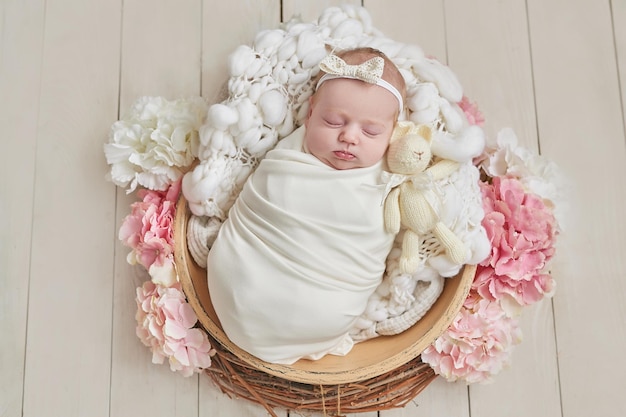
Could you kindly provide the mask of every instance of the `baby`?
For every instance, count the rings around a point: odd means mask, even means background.
[[[382,202],[386,188],[380,179],[384,166],[383,158],[399,116],[403,110],[405,83],[397,67],[381,52],[370,48],[359,48],[328,56],[319,64],[323,74],[317,83],[305,123],[268,153],[248,180],[223,225],[208,255],[208,283],[214,307],[226,334],[239,347],[267,362],[290,364],[301,358],[318,359],[327,354],[346,355],[354,344],[348,333],[355,321],[363,312],[370,296],[381,282],[394,235],[385,233]]]

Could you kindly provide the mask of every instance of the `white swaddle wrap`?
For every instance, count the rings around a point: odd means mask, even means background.
[[[208,282],[213,304],[226,334],[239,347],[266,361],[278,363],[292,363],[301,358],[317,359],[327,354],[346,354],[354,344],[348,333],[355,320],[363,313],[369,297],[381,282],[385,267],[385,260],[392,246],[394,236],[384,231],[382,200],[385,188],[380,181],[382,162],[372,167],[347,170],[335,170],[302,150],[305,127],[301,127],[271,150],[248,180],[223,225],[208,257]]]

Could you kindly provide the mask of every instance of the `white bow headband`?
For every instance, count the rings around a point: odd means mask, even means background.
[[[321,77],[316,86],[316,90],[324,82],[331,79],[344,78],[355,79],[377,85],[387,90],[395,96],[399,104],[399,111],[403,112],[403,102],[401,94],[393,85],[381,78],[384,67],[384,59],[381,57],[375,57],[370,59],[359,65],[350,65],[337,56],[332,54],[325,57],[319,64],[320,69],[326,73]]]

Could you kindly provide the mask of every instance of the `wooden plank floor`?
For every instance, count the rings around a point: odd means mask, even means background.
[[[151,355],[134,335],[134,289],[146,277],[125,263],[127,250],[117,240],[117,230],[133,198],[104,180],[107,167],[102,150],[111,124],[140,95],[160,95],[173,98],[200,94],[213,101],[225,77],[227,55],[239,44],[252,42],[254,34],[296,14],[313,21],[324,7],[341,2],[292,0],[90,0],[1,0],[0,5],[0,117],[2,153],[0,168],[0,417],[267,416],[262,407],[224,396],[204,376],[187,378],[171,373],[167,366],[151,365]],[[526,311],[523,320],[524,342],[515,350],[512,366],[500,374],[494,384],[473,386],[437,380],[404,409],[361,414],[368,417],[432,416],[453,417],[620,417],[626,415],[623,393],[626,343],[626,149],[624,102],[626,98],[626,2],[619,0],[364,0],[376,27],[395,40],[412,43],[449,64],[472,99],[477,101],[485,114],[487,134],[494,135],[500,128],[513,127],[523,144],[551,158],[561,166],[573,184],[570,215],[552,271],[558,283],[556,296]]]

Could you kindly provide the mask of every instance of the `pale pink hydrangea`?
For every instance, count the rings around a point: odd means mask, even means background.
[[[470,125],[474,125],[481,126],[484,124],[484,117],[482,113],[479,109],[476,103],[470,102],[469,97],[463,96],[462,100],[457,103],[461,109],[464,113]]]
[[[136,315],[137,324],[136,333],[142,342],[151,349],[153,354],[152,363],[162,364],[168,358],[171,371],[180,371],[185,376],[190,376],[195,372],[199,372],[211,365],[211,357],[215,352],[211,347],[206,333],[194,327],[197,322],[197,318],[191,307],[187,302],[179,284],[167,287],[147,281],[137,289],[136,303],[138,308]]]
[[[473,286],[485,298],[496,300],[509,296],[522,306],[538,302],[543,296],[551,294],[554,286],[551,276],[544,271],[547,263],[554,255],[557,227],[555,219],[551,211],[538,196],[525,192],[523,185],[516,179],[510,178],[494,177],[491,184],[481,183],[485,216],[482,223],[492,246],[491,255],[483,262],[478,270]]]
[[[433,368],[436,374],[443,376],[446,380],[451,381],[463,380],[467,383],[482,383],[491,382],[493,376],[499,373],[503,368],[509,364],[512,348],[521,342],[522,336],[517,320],[508,316],[501,306],[499,302],[482,298],[477,292],[471,292],[457,316],[449,328],[430,345],[421,355],[422,360]]]
[[[516,280],[506,276],[501,276],[497,275],[492,267],[478,265],[473,287],[484,297],[493,300],[502,300],[505,302],[512,299],[517,306],[524,306],[536,303],[546,296],[550,296],[556,287],[552,276],[548,273],[538,273],[533,275],[527,280]]]
[[[149,347],[153,353],[152,362],[162,364],[166,356],[162,349],[165,337],[162,330],[165,320],[163,313],[157,304],[161,297],[158,290],[162,287],[155,284],[150,281],[146,281],[142,286],[137,288],[136,295],[137,311],[135,317],[137,322],[136,333],[143,344]]]
[[[180,181],[176,181],[165,191],[154,191],[142,189],[137,193],[142,200],[131,204],[131,212],[124,220],[119,231],[119,238],[124,244],[132,249],[127,258],[130,264],[140,264],[148,270],[155,281],[167,286],[176,282],[176,275],[173,257],[173,224],[177,200],[180,190]]]

